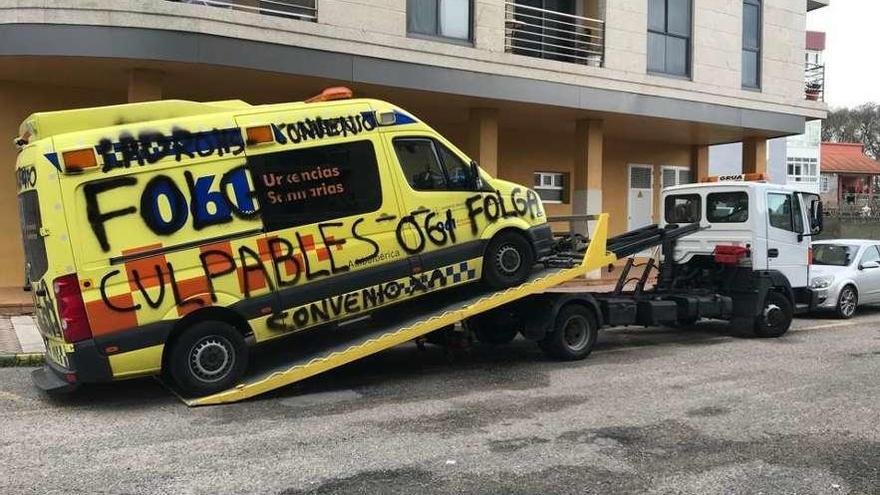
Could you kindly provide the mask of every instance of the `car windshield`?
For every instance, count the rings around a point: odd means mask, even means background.
[[[844,266],[849,266],[853,261],[858,250],[858,246],[854,245],[828,244],[815,244],[812,246],[813,252],[813,259],[812,264],[817,265]]]

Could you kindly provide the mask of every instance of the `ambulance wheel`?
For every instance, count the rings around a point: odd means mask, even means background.
[[[534,256],[531,244],[524,236],[511,231],[506,231],[497,235],[490,241],[483,260],[483,279],[491,288],[502,289],[522,284],[528,279],[534,264]]]
[[[230,388],[238,383],[248,365],[248,350],[243,336],[233,325],[219,321],[201,321],[184,330],[173,343],[168,363],[171,377],[175,383],[186,396],[204,396]]]
[[[580,304],[572,304],[562,308],[557,315],[553,329],[545,338],[538,343],[545,355],[554,359],[567,361],[580,360],[586,358],[594,347],[598,334],[598,326],[596,318],[592,310]]]
[[[793,316],[793,308],[791,303],[787,297],[781,293],[773,291],[769,291],[767,295],[761,313],[755,318],[754,325],[754,332],[757,337],[764,338],[775,338],[784,335],[788,330],[792,322]]]
[[[480,343],[492,346],[503,345],[507,344],[513,341],[523,328],[523,324],[521,320],[514,312],[503,310],[496,310],[486,314],[473,317],[466,320],[466,324]]]

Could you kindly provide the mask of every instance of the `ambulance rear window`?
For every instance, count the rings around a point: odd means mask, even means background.
[[[44,239],[39,233],[42,226],[38,198],[36,189],[19,194],[19,205],[25,256],[25,271],[27,279],[32,282],[37,281],[45,274],[48,265]]]
[[[379,209],[383,200],[375,151],[371,141],[358,141],[282,152],[256,156],[249,159],[265,226],[270,231],[368,213]]]

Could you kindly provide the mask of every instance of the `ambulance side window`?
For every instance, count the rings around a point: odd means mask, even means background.
[[[440,143],[428,138],[399,138],[394,140],[394,147],[404,175],[409,185],[416,191],[475,191],[475,180],[473,176],[471,167]]]
[[[382,195],[377,159],[372,142],[365,140],[254,156],[248,158],[264,225],[268,231],[298,226],[376,211],[381,207]]]

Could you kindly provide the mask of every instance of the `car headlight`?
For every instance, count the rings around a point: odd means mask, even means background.
[[[820,276],[816,277],[811,280],[811,287],[817,289],[821,289],[828,288],[832,284],[834,280],[834,276],[830,275]]]

